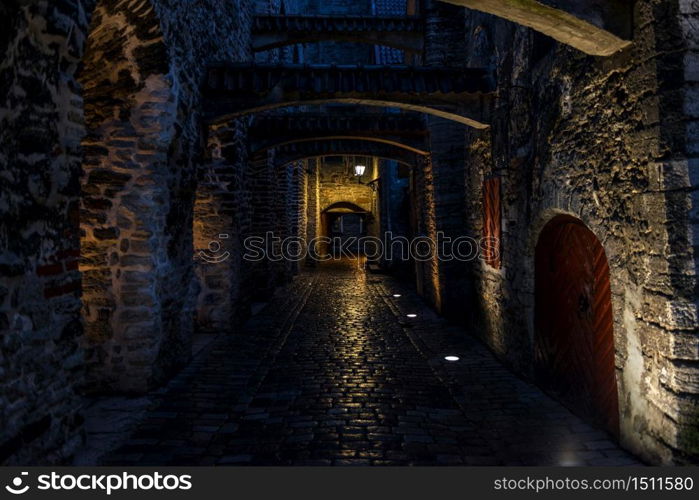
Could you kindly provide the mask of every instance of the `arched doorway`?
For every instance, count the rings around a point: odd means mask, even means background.
[[[366,236],[366,214],[362,213],[328,213],[329,221],[329,237],[333,240],[334,252],[339,251],[339,247],[345,248],[354,254],[359,254],[360,247],[359,242],[360,238]]]
[[[331,239],[333,243],[323,251],[328,251],[332,250],[333,254],[341,247],[346,249],[345,240],[348,238],[353,238],[358,241],[358,239],[367,234],[367,228],[369,212],[356,204],[351,202],[338,202],[329,206],[321,212],[321,217],[322,235]],[[350,245],[349,250],[355,253],[359,250],[358,244]]]
[[[537,378],[550,392],[577,413],[604,427],[616,436],[619,432],[618,394],[615,369],[615,356],[609,268],[604,249],[595,235],[578,219],[563,215],[552,219],[541,232],[536,249],[535,269],[535,322],[536,326],[535,353]]]

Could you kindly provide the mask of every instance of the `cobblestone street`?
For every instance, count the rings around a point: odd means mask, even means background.
[[[128,441],[102,461],[112,465],[543,465],[554,464],[623,465],[637,463],[602,432],[591,428],[534,387],[511,374],[484,347],[459,328],[448,325],[425,306],[412,290],[389,277],[367,274],[353,260],[327,264],[297,277],[288,293],[278,295],[236,335],[219,337],[201,350],[187,370],[152,397],[152,405]],[[451,364],[443,356],[453,354],[461,359]]]

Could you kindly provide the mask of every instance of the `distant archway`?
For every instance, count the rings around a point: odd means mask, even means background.
[[[367,213],[367,211],[355,203],[346,201],[337,202],[330,205],[323,210],[323,213]]]
[[[401,165],[410,168],[417,166],[417,155],[402,155],[395,153],[387,153],[365,148],[354,148],[335,152],[330,152],[322,154],[313,154],[306,151],[301,151],[277,156],[278,163],[282,164],[286,164],[298,161],[307,160],[318,160],[331,157],[342,156],[362,156],[367,157],[371,156],[380,159],[378,160],[394,161]]]
[[[603,246],[594,234],[578,219],[563,214],[551,220],[541,232],[536,248],[535,263],[535,323],[536,327],[535,350],[537,379],[558,398],[576,412],[603,426],[615,435],[619,435],[619,411],[615,364],[615,353],[609,267]]]
[[[343,242],[348,238],[359,238],[366,235],[368,219],[372,213],[352,202],[346,201],[342,201],[331,204],[321,212],[321,226],[323,235],[333,239],[333,244],[339,242]],[[355,253],[359,251],[359,245],[353,244],[345,248]]]
[[[292,139],[283,140],[262,146],[264,149],[260,149],[252,152],[253,155],[258,154],[267,149],[280,148],[285,146],[312,142],[335,141],[361,141],[377,143],[400,148],[415,154],[426,156],[430,153],[424,148],[424,144],[417,144],[417,141],[412,141],[415,143],[410,145],[406,139],[370,136],[359,134],[332,135],[329,135],[314,137],[303,137]],[[424,138],[421,142],[425,143]]]

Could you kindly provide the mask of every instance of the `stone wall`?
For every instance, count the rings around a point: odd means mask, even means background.
[[[290,206],[290,197],[292,193],[292,173],[294,166],[293,164],[286,164],[280,165],[276,164],[273,173],[274,176],[272,185],[269,189],[271,190],[274,202],[273,204],[274,214],[274,225],[273,229],[275,237],[278,238],[277,251],[281,253],[282,247],[282,242],[293,235],[292,230],[293,213],[289,210]],[[276,261],[276,257],[272,267],[272,283],[275,287],[287,284],[293,275],[293,264],[290,260],[283,258]]]
[[[99,3],[92,21],[81,78],[85,91],[85,113],[87,127],[82,231],[83,235],[85,286],[84,298],[88,363],[95,390],[141,392],[162,382],[189,359],[195,293],[189,291],[192,281],[192,209],[195,195],[196,165],[201,155],[201,130],[197,114],[200,84],[207,60],[248,58],[247,40],[240,33],[249,17],[238,2],[224,2],[184,9],[180,2],[133,2],[105,0]],[[230,36],[221,32],[226,23],[212,23],[212,16],[227,20]]]
[[[304,161],[307,171],[306,182],[307,204],[307,210],[306,214],[307,226],[306,234],[309,241],[321,236],[321,210],[320,187],[320,160],[316,159],[309,159]],[[308,262],[312,265],[312,260]]]
[[[83,88],[85,119],[87,134],[83,141],[84,152],[81,209],[81,270],[83,277],[83,300],[86,358],[90,378],[96,389],[144,390],[141,384],[151,384],[153,358],[163,332],[164,298],[160,284],[168,270],[168,236],[165,231],[171,201],[168,183],[172,174],[169,165],[169,151],[175,135],[176,101],[170,78],[170,67],[159,19],[152,6],[145,4],[139,12],[117,2],[100,2],[93,15],[80,78]]]
[[[231,331],[249,316],[250,300],[245,291],[249,285],[242,257],[244,253],[243,244],[244,236],[250,232],[251,215],[249,205],[250,196],[246,173],[247,160],[246,125],[243,120],[212,128],[210,135],[210,159],[199,167],[197,195],[194,210],[194,261],[195,265],[197,304],[196,325],[199,331]]]
[[[692,96],[695,83],[696,8],[688,2],[640,0],[636,5],[634,47],[611,58],[593,58],[558,44],[544,44],[528,30],[473,12],[466,21],[469,48],[465,53],[493,53],[500,93],[489,133],[469,133],[466,166],[466,228],[475,236],[482,233],[482,178],[493,174],[502,176],[503,218],[503,267],[500,271],[480,262],[471,273],[479,294],[472,304],[478,309],[484,339],[498,355],[521,373],[532,376],[534,325],[534,251],[540,230],[554,215],[566,213],[581,219],[601,240],[610,264],[617,367],[621,413],[621,443],[651,462],[674,463],[695,460],[699,451],[697,380],[699,358],[696,301],[696,268],[693,251],[691,201],[696,192],[696,174],[692,172],[694,131]]]
[[[291,218],[288,208],[289,198],[292,192],[291,187],[293,164],[278,164],[275,160],[274,150],[269,150],[250,159],[247,168],[247,175],[249,184],[251,220],[250,231],[244,237],[252,237],[263,242],[264,254],[259,258],[244,263],[251,274],[249,291],[253,300],[263,302],[269,299],[277,286],[287,284],[292,275],[294,267],[290,261],[278,258],[282,241],[291,235]]]
[[[92,3],[81,1],[51,2],[3,2],[1,21],[2,60],[0,68],[0,192],[0,386],[0,464],[26,463],[42,455],[46,463],[54,463],[71,454],[80,443],[81,402],[75,388],[85,380],[79,341],[82,334],[80,319],[80,276],[77,262],[79,255],[80,140],[83,134],[81,93],[73,75],[81,59]]]
[[[247,0],[188,3],[166,0],[131,2],[104,0],[93,17],[96,1],[33,1],[3,2],[0,122],[0,161],[3,173],[0,207],[1,315],[0,384],[13,390],[3,391],[0,415],[0,463],[52,463],[64,461],[80,443],[80,389],[87,381],[93,389],[139,391],[158,383],[189,358],[195,294],[188,292],[192,278],[192,208],[194,200],[195,164],[200,156],[199,87],[206,61],[236,58],[248,49],[250,6]],[[89,342],[85,342],[80,317],[80,218],[84,224],[86,310]],[[86,120],[83,124],[83,92],[75,77],[87,45],[96,51],[85,56]],[[85,195],[81,213],[81,141],[85,134],[85,123],[89,132],[85,141]],[[114,328],[113,318],[123,313],[132,330]],[[139,300],[154,302],[148,311],[132,307]],[[86,345],[90,369],[86,379],[82,346]],[[95,143],[96,136],[105,140],[100,150]],[[86,42],[94,18],[91,45]]]
[[[308,231],[308,183],[306,165],[304,161],[300,161],[290,165],[290,173],[291,177],[289,185],[289,192],[287,198],[287,208],[290,218],[290,236],[304,242],[309,242]],[[294,274],[299,272],[305,263],[305,258],[291,263],[291,267]]]
[[[258,157],[252,158],[247,167],[249,179],[251,220],[249,237],[260,238],[267,243],[267,235],[274,232],[276,227],[274,203],[275,203],[275,169],[272,157],[274,151],[270,151]],[[274,291],[274,283],[272,277],[272,262],[265,257],[258,261],[248,263],[251,275],[251,283],[253,287],[251,293],[254,301],[266,301]]]
[[[380,227],[383,235],[390,233],[393,238],[411,238],[411,214],[409,185],[410,179],[410,171],[416,169],[417,165],[410,168],[393,161],[382,161],[379,187],[380,219]],[[381,266],[407,278],[413,274],[413,265],[406,256],[400,256],[396,253],[390,261],[386,254],[380,261]]]
[[[452,239],[462,236],[465,223],[463,204],[465,194],[464,185],[461,181],[465,156],[464,141],[466,130],[464,126],[436,117],[428,117],[427,121],[430,134],[430,161],[427,166],[430,170],[423,179],[431,184],[422,188],[426,190],[424,202],[431,205],[424,207],[432,213],[427,223],[425,236],[436,242],[439,234]],[[466,10],[442,2],[429,0],[425,2],[424,11],[426,26],[424,60],[426,66],[447,67],[465,67],[468,61],[463,57],[467,53],[464,24]],[[456,260],[437,262],[436,258],[422,264],[421,288],[439,312],[452,319],[463,319],[462,297],[468,286],[464,264]]]
[[[432,242],[437,241],[437,218],[435,210],[434,173],[431,157],[423,157],[412,172],[411,187],[411,203],[413,210],[412,229],[416,250],[418,245],[423,249]],[[440,272],[438,259],[434,253],[432,258],[421,250],[413,253],[417,292],[438,310],[441,308],[441,289],[439,279]]]

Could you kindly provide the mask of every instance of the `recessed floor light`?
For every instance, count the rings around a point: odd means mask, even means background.
[[[460,360],[461,359],[457,356],[452,355],[448,356],[445,356],[444,360],[451,362],[455,362]]]
[[[400,298],[401,296],[401,294],[394,294],[393,297],[396,298]]]
[[[407,317],[410,318],[416,318],[417,316],[417,314],[407,314]]]

